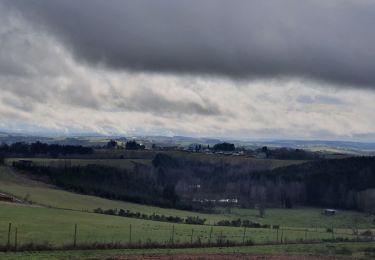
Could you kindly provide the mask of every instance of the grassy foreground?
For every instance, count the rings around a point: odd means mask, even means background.
[[[280,255],[303,256],[313,255],[316,256],[333,256],[345,259],[349,258],[353,259],[375,259],[375,243],[328,243],[324,244],[287,245],[260,246],[221,248],[171,249],[146,249],[138,250],[134,249],[130,250],[99,250],[77,251],[62,251],[40,252],[6,253],[0,253],[0,258],[8,260],[13,259],[86,259],[113,259],[117,257],[124,256],[147,255],[147,256],[158,255],[164,255],[171,256],[181,254],[219,254],[223,255],[227,254],[260,255]]]
[[[49,243],[55,246],[59,246],[73,243],[74,231],[74,225],[77,224],[78,228],[77,240],[78,244],[83,243],[127,243],[131,241],[134,243],[146,243],[150,242],[163,243],[169,243],[173,239],[174,243],[190,243],[193,232],[193,242],[200,241],[203,243],[208,243],[212,227],[211,241],[215,242],[219,239],[228,240],[238,242],[251,240],[257,243],[274,242],[281,237],[281,231],[284,241],[290,241],[318,239],[331,239],[333,234],[323,231],[319,232],[300,230],[287,230],[279,231],[279,236],[276,229],[247,229],[244,238],[244,228],[211,226],[205,225],[195,225],[177,224],[121,217],[97,214],[77,211],[47,208],[2,204],[0,202],[0,244],[6,245],[7,240],[8,228],[8,224],[12,223],[11,243],[14,239],[14,229],[18,228],[18,244],[36,243],[38,244]],[[349,234],[336,234],[336,237],[349,238],[353,238],[349,231],[341,230],[336,231]],[[132,227],[132,233],[130,239],[130,224]]]

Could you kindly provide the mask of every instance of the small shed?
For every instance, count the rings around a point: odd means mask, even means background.
[[[337,211],[333,209],[326,209],[325,208],[324,213],[326,216],[331,216],[335,215]]]

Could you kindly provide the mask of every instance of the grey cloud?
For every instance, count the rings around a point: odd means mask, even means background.
[[[28,112],[32,112],[34,108],[34,104],[32,102],[28,102],[25,100],[23,100],[16,98],[5,97],[0,100],[4,103],[4,104],[16,109]]]
[[[204,103],[202,104],[198,101],[191,101],[187,100],[179,101],[171,100],[161,95],[150,89],[139,89],[128,98],[120,97],[115,100],[114,104],[117,109],[140,112],[165,115],[171,114],[173,115],[192,114],[216,116],[223,114],[220,109],[217,105],[212,103],[207,100],[203,100]]]
[[[341,99],[325,95],[310,96],[306,95],[302,95],[297,97],[297,101],[301,103],[310,104],[325,104],[338,105],[342,105],[343,103],[343,101]]]
[[[205,0],[201,1],[181,0],[136,1],[128,0],[27,0],[1,0],[11,6],[16,7],[29,19],[50,32],[70,47],[77,58],[93,64],[103,64],[116,69],[181,73],[213,74],[239,79],[268,78],[283,76],[302,77],[344,85],[351,85],[370,88],[375,86],[375,32],[373,28],[375,21],[375,2],[368,0],[343,0],[339,1],[327,0],[287,0],[283,1],[275,0]]]
[[[77,83],[79,84],[73,85],[69,85],[65,90],[59,91],[55,94],[58,94],[65,103],[81,107],[84,107],[94,109],[100,109],[100,106],[101,107],[99,98],[95,95],[90,87],[86,85]]]

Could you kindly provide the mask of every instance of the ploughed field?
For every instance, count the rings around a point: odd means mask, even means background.
[[[339,259],[374,259],[375,253],[375,246],[373,242],[365,243],[335,243],[313,244],[283,245],[259,246],[232,247],[196,248],[172,249],[132,249],[110,250],[91,250],[55,251],[33,252],[0,253],[0,259],[8,260],[12,259],[23,260],[37,260],[74,259],[154,259],[187,259],[191,260],[200,259],[247,259],[251,260],[255,259],[260,260],[294,260],[301,259],[305,260],[322,259],[328,260]]]

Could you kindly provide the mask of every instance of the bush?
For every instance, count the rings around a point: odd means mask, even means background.
[[[364,236],[368,236],[371,237],[373,234],[374,233],[370,230],[367,230],[360,235]]]
[[[218,226],[231,226],[231,222],[228,220],[222,220],[220,221],[219,221],[215,224]]]
[[[231,226],[236,227],[240,227],[241,225],[241,219],[236,219],[238,220],[232,220],[231,222]]]
[[[352,255],[352,251],[348,248],[347,247],[343,247],[335,250],[335,254],[346,255]]]
[[[103,210],[100,208],[95,209],[93,211],[94,213],[103,214]]]
[[[206,219],[199,218],[198,216],[194,217],[192,217],[188,216],[185,220],[185,223],[188,224],[192,224],[203,225],[205,223]]]
[[[104,212],[102,213],[109,215],[116,215],[117,211],[116,209],[107,209],[109,210],[104,210]]]

